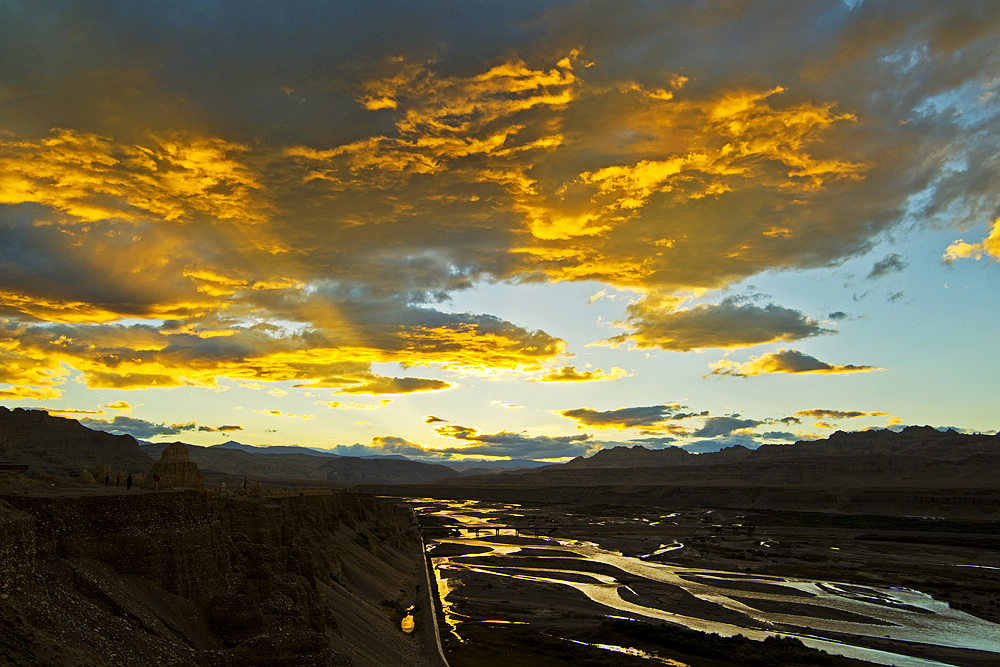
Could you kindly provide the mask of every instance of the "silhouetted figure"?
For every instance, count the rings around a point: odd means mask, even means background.
[[[154,491],[158,491],[158,485],[160,480],[160,476],[158,473],[154,473],[153,476],[153,483]]]
[[[108,474],[106,474],[105,479],[105,486],[108,487],[109,487],[110,483],[110,475]]]
[[[133,477],[130,473],[127,477],[126,482],[127,489],[130,493],[133,483]]]
[[[119,488],[121,480],[121,475],[119,472],[116,476],[115,482],[115,486]]]

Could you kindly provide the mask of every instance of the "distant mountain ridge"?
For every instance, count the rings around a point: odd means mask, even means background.
[[[765,445],[756,450],[734,447],[711,453],[693,454],[676,447],[653,451],[640,446],[612,448],[562,464],[529,471],[508,472],[443,480],[430,487],[367,488],[378,493],[516,502],[580,502],[637,505],[791,509],[858,513],[987,518],[1000,516],[1000,435],[963,434],[926,427],[909,427],[899,432],[883,430],[848,433],[838,431],[825,440],[803,441],[790,445]]]
[[[802,440],[789,445],[766,444],[754,450],[738,445],[713,452],[695,454],[678,447],[668,447],[661,449],[648,449],[640,445],[629,447],[622,446],[601,450],[589,457],[579,456],[564,464],[548,467],[573,469],[646,467],[651,466],[706,466],[748,461],[799,459],[815,457],[876,456],[904,456],[950,460],[979,453],[985,448],[1000,447],[1000,435],[964,434],[952,430],[940,431],[930,426],[910,426],[898,432],[884,429],[853,432],[838,431],[823,440]]]
[[[348,484],[361,483],[378,484],[421,483],[458,476],[457,472],[443,465],[418,462],[399,458],[366,458],[319,454],[313,451],[306,453],[290,452],[282,446],[283,452],[269,453],[270,447],[256,447],[244,445],[240,447],[204,446],[185,444],[190,458],[202,469],[255,480],[320,481]],[[156,458],[167,447],[168,443],[143,444],[143,450]]]
[[[275,454],[301,454],[313,456],[332,457],[337,457],[342,456],[329,451],[317,448],[313,448],[296,445],[268,445],[258,446],[246,444],[231,440],[220,444],[209,446],[214,448],[231,449],[252,453]]]
[[[323,449],[293,445],[268,445],[258,446],[245,444],[234,441],[209,446],[213,448],[231,449],[258,454],[301,454],[315,456],[342,458],[357,458],[373,460],[398,460],[443,465],[464,475],[485,474],[506,470],[532,469],[551,465],[550,463],[531,459],[508,459],[496,460],[472,459],[457,461],[451,460],[442,463],[423,461],[397,454],[375,454],[359,456],[347,456]],[[141,443],[151,445],[156,443]]]
[[[10,409],[0,406],[0,461],[28,465],[29,476],[76,479],[83,470],[92,471],[99,465],[107,464],[114,470],[146,473],[170,443],[146,443],[141,446],[131,435],[115,435],[85,427],[76,420],[53,416],[42,410]],[[400,458],[370,458],[346,457],[302,447],[278,446],[283,453],[268,453],[269,447],[258,447],[232,442],[227,446],[203,447],[184,443],[190,457],[204,473],[211,471],[258,480],[320,481],[348,484],[366,483],[378,484],[418,483],[458,476],[457,472],[444,465],[418,462]]]

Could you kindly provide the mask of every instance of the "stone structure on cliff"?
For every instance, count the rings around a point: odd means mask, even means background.
[[[154,488],[154,475],[159,475],[158,489],[177,489],[181,488],[203,490],[204,486],[202,475],[197,466],[190,458],[185,445],[179,441],[169,445],[163,452],[159,461],[155,462],[143,480],[143,487],[148,488]]]

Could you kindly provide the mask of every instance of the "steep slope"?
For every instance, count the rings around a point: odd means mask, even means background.
[[[113,470],[125,470],[145,473],[152,466],[152,459],[142,451],[134,438],[126,435],[114,435],[86,428],[74,420],[51,416],[45,411],[16,408],[12,411],[0,406],[0,460],[29,465],[29,475],[74,479],[84,470],[93,471],[98,465],[107,464]]]
[[[359,493],[339,492],[262,499],[226,498],[195,492],[65,497],[0,494],[0,636],[0,654],[5,664],[130,665],[141,664],[256,665],[427,664],[425,646],[399,629],[397,610],[425,600],[420,542],[408,512]]]

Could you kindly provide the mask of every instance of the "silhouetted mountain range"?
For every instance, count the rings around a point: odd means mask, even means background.
[[[341,456],[328,450],[292,445],[276,445],[258,446],[240,443],[236,441],[232,441],[210,446],[216,448],[239,450],[250,453],[275,454],[301,454],[313,456],[334,457]],[[142,443],[152,445],[157,443]]]
[[[909,427],[900,432],[882,430],[851,433],[837,432],[825,440],[801,441],[791,445],[765,445],[756,450],[734,447],[713,453],[693,454],[678,448],[651,450],[639,446],[605,449],[591,456],[540,469],[442,480],[432,490],[440,497],[473,498],[508,501],[573,501],[633,504],[839,510],[866,513],[896,513],[937,516],[1000,516],[1000,435],[970,435],[924,427]],[[432,489],[410,486],[393,490],[368,488],[373,491],[406,495],[429,495]]]
[[[997,452],[1000,445],[1000,435],[963,434],[952,430],[941,431],[928,426],[909,426],[901,431],[877,430],[854,432],[836,431],[828,439],[799,441],[792,445],[767,444],[753,450],[739,445],[713,452],[695,454],[678,447],[668,447],[661,449],[648,449],[642,446],[618,447],[601,450],[589,457],[578,457],[560,466],[551,466],[547,469],[565,468],[576,469],[682,466],[710,466],[743,462],[798,460],[820,457],[890,456],[913,460],[937,460],[955,462],[985,453]]]
[[[238,476],[245,476],[252,480],[322,481],[344,483],[418,483],[458,476],[457,472],[445,466],[394,458],[363,458],[320,454],[314,451],[310,453],[288,453],[288,449],[302,449],[306,448],[280,447],[286,453],[270,453],[270,447],[255,447],[242,445],[239,449],[219,446],[204,447],[195,445],[186,445],[190,458],[202,469]],[[157,458],[168,443],[143,444],[143,450]]]
[[[99,465],[108,464],[113,469],[146,473],[169,443],[146,443],[141,446],[132,436],[111,434],[87,428],[75,420],[52,416],[43,410],[7,409],[0,406],[0,460],[27,465],[30,476],[76,479],[82,471],[92,471]],[[374,484],[416,483],[457,476],[457,472],[443,465],[423,463],[401,458],[370,458],[346,457],[302,447],[278,446],[279,453],[272,453],[272,448],[257,447],[231,442],[224,446],[207,447],[185,444],[191,460],[202,470],[258,480],[319,481],[347,484],[365,483]]]

